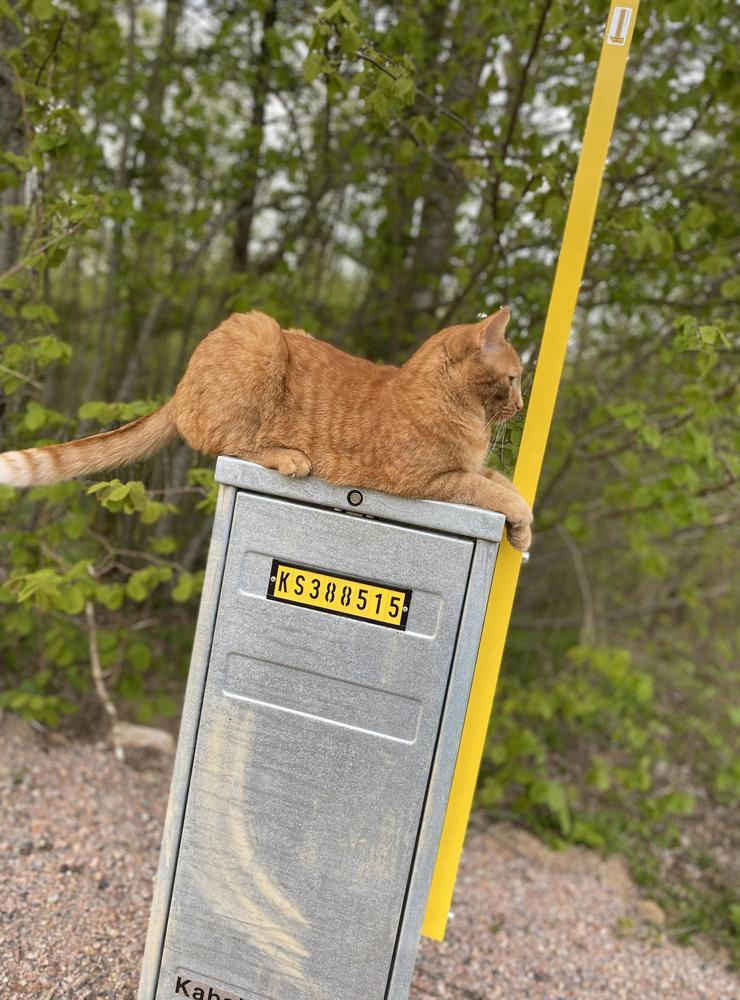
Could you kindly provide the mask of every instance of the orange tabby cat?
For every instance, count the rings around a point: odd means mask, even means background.
[[[282,330],[275,320],[259,312],[232,315],[198,345],[172,398],[155,412],[116,429],[66,443],[0,454],[0,483],[22,486],[54,482],[128,463],[156,452],[179,433],[192,448],[208,454],[224,454],[250,460],[292,476],[315,475],[333,484],[365,487],[407,497],[436,499],[479,506],[504,513],[511,543],[522,551],[530,547],[532,514],[528,505],[504,476],[485,467],[491,425],[508,419],[522,409],[521,361],[504,336],[510,313],[507,306],[477,324],[448,327],[431,336],[401,367],[378,365],[349,355],[301,330]]]

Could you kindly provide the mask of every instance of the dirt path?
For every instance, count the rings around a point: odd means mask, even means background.
[[[0,724],[0,996],[21,1000],[134,1000],[168,784],[169,762],[157,756],[139,759],[136,766],[120,766],[108,751],[79,743],[50,746],[8,717]],[[619,858],[605,864],[587,850],[554,854],[526,833],[499,825],[473,835],[464,857],[452,924],[445,943],[423,942],[411,997],[459,1000],[589,1000],[593,998],[643,1000],[729,1000],[740,996],[739,984],[717,961],[667,943],[659,927],[644,920],[662,916],[639,902]]]

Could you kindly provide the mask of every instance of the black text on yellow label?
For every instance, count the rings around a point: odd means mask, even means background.
[[[304,566],[273,560],[267,594],[268,599],[374,623],[400,630],[405,630],[412,594],[411,590],[396,588],[350,577],[338,576]]]

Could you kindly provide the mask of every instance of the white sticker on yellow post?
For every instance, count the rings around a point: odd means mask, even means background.
[[[607,43],[613,45],[625,45],[632,14],[632,10],[630,7],[616,6],[613,12],[611,21],[607,35]]]

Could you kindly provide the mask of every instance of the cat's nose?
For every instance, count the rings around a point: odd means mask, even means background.
[[[521,396],[522,395],[520,395],[516,397],[515,403],[517,411],[521,411],[523,408],[523,400]]]

